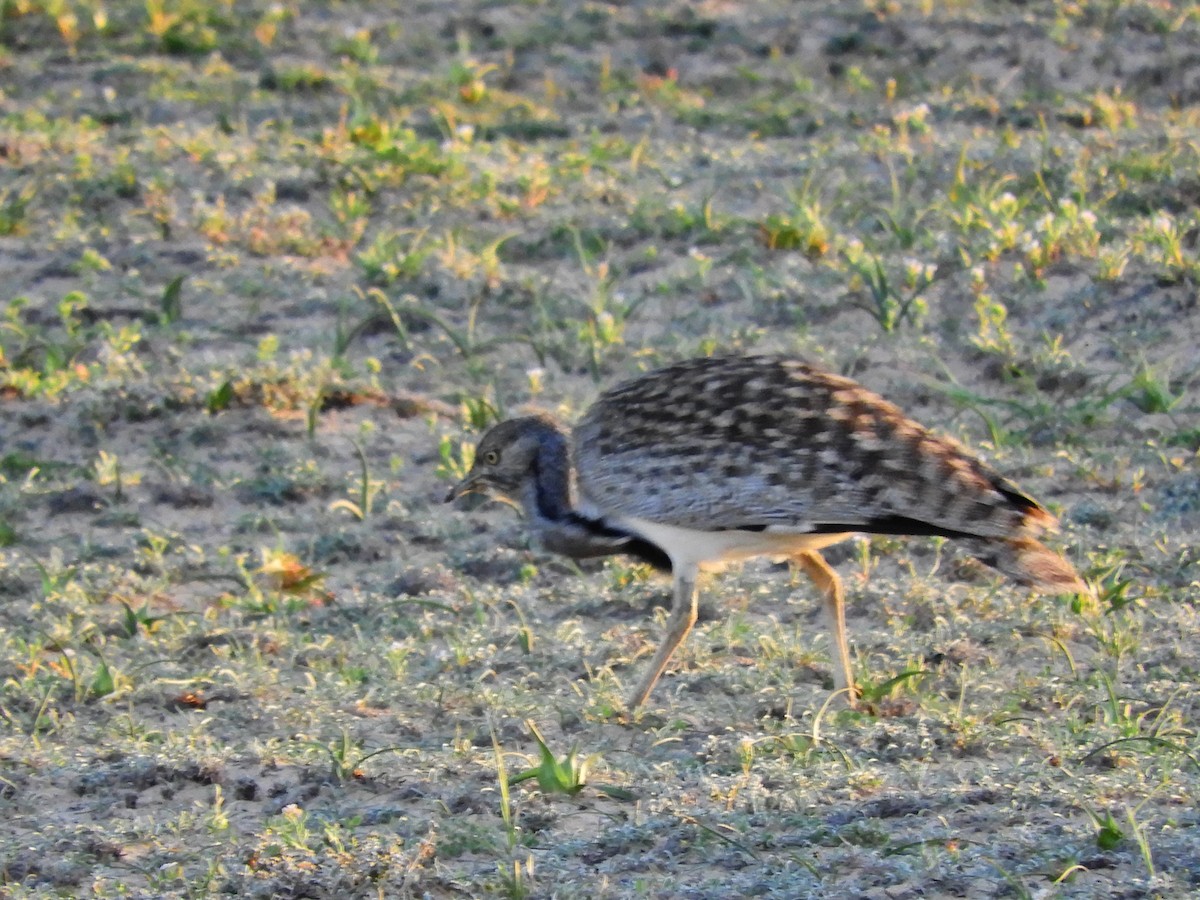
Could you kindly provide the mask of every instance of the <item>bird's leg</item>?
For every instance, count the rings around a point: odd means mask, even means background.
[[[697,573],[694,568],[690,571],[675,571],[673,604],[665,637],[640,684],[630,697],[629,704],[631,710],[638,708],[646,701],[669,661],[673,653],[682,642],[698,619]]]
[[[842,693],[851,709],[856,705],[857,691],[850,663],[850,657],[845,625],[843,588],[839,576],[817,551],[808,551],[796,555],[793,560],[808,576],[823,594],[823,607],[831,637],[834,668],[833,673],[835,689]]]

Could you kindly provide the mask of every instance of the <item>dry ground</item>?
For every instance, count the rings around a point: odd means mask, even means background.
[[[552,0],[434,3],[0,1],[0,756],[0,896],[519,897],[1182,897],[1200,891],[1199,424],[1200,16],[1172,2],[605,3]],[[1059,546],[1098,587],[1099,601],[1029,597],[936,542],[875,539],[831,553],[847,583],[852,644],[871,703],[862,714],[827,707],[828,654],[811,586],[764,562],[710,584],[705,617],[634,725],[614,713],[661,635],[668,584],[618,560],[579,567],[540,553],[509,508],[449,509],[439,501],[485,424],[527,404],[572,417],[605,385],[659,363],[717,349],[793,352],[850,374],[972,446],[1063,516]],[[539,762],[531,722],[558,759],[577,747],[586,779],[505,781]]]

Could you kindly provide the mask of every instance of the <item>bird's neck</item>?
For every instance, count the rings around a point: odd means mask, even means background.
[[[561,432],[548,430],[540,438],[530,474],[522,489],[521,503],[529,519],[541,528],[568,521],[575,511],[575,476],[567,436]]]
[[[519,500],[541,543],[548,550],[578,559],[622,553],[634,555],[659,568],[670,569],[670,562],[662,551],[624,529],[606,521],[603,517],[580,510],[577,503],[576,477],[568,437],[564,432],[547,429],[539,438],[537,451],[529,475],[522,487]]]

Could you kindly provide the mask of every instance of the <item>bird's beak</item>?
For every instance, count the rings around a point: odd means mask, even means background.
[[[471,472],[463,479],[452,487],[451,487],[444,500],[447,504],[456,500],[463,495],[480,490],[479,476]]]

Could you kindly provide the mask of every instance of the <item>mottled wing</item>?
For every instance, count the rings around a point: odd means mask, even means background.
[[[766,356],[691,360],[630,381],[603,394],[575,428],[573,441],[580,491],[600,512],[702,530],[853,531],[960,536],[1007,537],[1052,527],[1054,518],[957,443],[932,434],[889,403],[854,382],[789,359]]]

